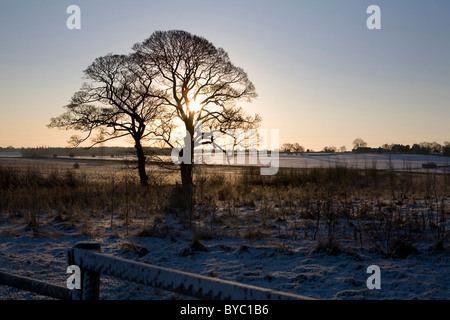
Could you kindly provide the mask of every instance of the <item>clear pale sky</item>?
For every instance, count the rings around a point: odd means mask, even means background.
[[[426,141],[442,143],[450,140],[450,1],[444,0],[295,0],[229,0],[225,1],[203,0],[167,0],[163,1],[135,0],[42,0],[38,1],[0,0],[0,147],[66,146],[70,133],[46,127],[51,117],[58,116],[82,83],[83,70],[97,57],[110,53],[129,53],[133,44],[144,40],[157,30],[181,29],[206,38],[229,53],[232,62],[246,70],[260,97],[244,108],[250,113],[258,113],[263,117],[262,129],[280,129],[280,143],[297,142],[306,148],[320,150],[325,146],[344,146],[351,149],[354,138],[361,137],[373,148],[385,143],[409,144]],[[366,27],[367,7],[374,4],[381,8],[381,30],[370,30]],[[66,8],[73,3],[81,8],[81,30],[68,30]]]

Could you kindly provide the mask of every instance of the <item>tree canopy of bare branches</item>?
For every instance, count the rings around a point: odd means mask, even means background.
[[[115,55],[109,54],[95,60],[84,72],[87,80],[82,86],[80,90],[74,94],[69,104],[65,106],[66,112],[50,120],[49,128],[72,129],[86,133],[83,137],[73,135],[71,142],[75,147],[92,137],[92,146],[109,140],[127,136],[132,137],[135,144],[140,180],[142,184],[148,184],[148,179],[145,169],[145,156],[142,144],[143,139],[152,133],[148,125],[159,116],[161,101],[151,94],[153,79],[154,75],[149,73],[147,69],[140,66],[134,55]]]
[[[235,129],[246,130],[257,128],[261,121],[260,115],[249,116],[238,103],[251,101],[257,97],[254,86],[243,69],[236,66],[231,62],[227,53],[221,48],[217,48],[206,39],[180,30],[156,31],[146,40],[133,46],[133,52],[128,55],[116,55],[110,54],[96,59],[84,72],[87,80],[73,96],[64,113],[50,120],[49,128],[72,129],[86,133],[83,137],[73,135],[71,143],[76,146],[93,137],[92,145],[123,137],[132,137],[135,145],[140,179],[142,184],[147,184],[148,180],[145,170],[146,159],[142,145],[144,141],[159,140],[175,150],[179,141],[175,139],[174,132],[180,128],[186,131],[184,147],[179,149],[179,156],[189,160],[181,162],[180,167],[182,184],[185,189],[190,189],[193,185],[192,171],[193,167],[194,146],[214,144],[214,135],[196,134],[199,127],[207,130],[232,135]],[[233,136],[235,142],[239,137]]]
[[[362,139],[360,138],[356,138],[353,142],[354,149],[367,147],[368,144]]]
[[[190,161],[180,164],[182,183],[184,187],[192,186],[193,145],[214,143],[210,138],[200,135],[200,141],[195,141],[195,129],[197,124],[201,123],[203,127],[224,132],[228,129],[247,128],[253,128],[259,124],[261,120],[258,115],[252,116],[246,115],[241,107],[236,106],[238,102],[251,101],[257,97],[254,86],[243,69],[236,66],[231,62],[227,53],[221,48],[217,48],[210,42],[204,38],[179,30],[154,32],[150,37],[141,43],[135,44],[133,48],[141,63],[146,69],[156,72],[155,82],[158,89],[154,97],[162,100],[164,105],[172,109],[176,118],[181,121],[188,137],[186,145],[179,153],[188,152]],[[166,141],[171,147],[175,147],[166,135]],[[163,131],[167,134],[167,130]]]

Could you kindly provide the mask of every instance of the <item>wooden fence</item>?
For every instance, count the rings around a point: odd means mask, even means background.
[[[3,284],[58,299],[87,300],[98,300],[100,296],[100,276],[103,274],[124,280],[178,293],[188,296],[201,299],[248,300],[278,300],[283,299],[310,300],[310,298],[295,294],[277,291],[231,281],[223,280],[139,262],[132,261],[100,253],[100,243],[90,242],[80,242],[67,251],[67,264],[79,266],[81,272],[80,277],[81,288],[71,290],[65,287],[53,285],[40,281],[0,272],[0,284]]]

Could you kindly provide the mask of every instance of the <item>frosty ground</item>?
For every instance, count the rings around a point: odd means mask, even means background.
[[[314,220],[305,217],[309,214],[284,214],[282,206],[286,199],[281,199],[278,204],[244,203],[231,209],[226,203],[216,200],[213,207],[197,208],[207,212],[194,222],[194,228],[187,226],[185,219],[175,212],[160,213],[148,220],[142,220],[139,215],[132,216],[125,225],[124,215],[96,216],[76,223],[62,220],[55,213],[43,211],[34,216],[39,227],[37,231],[26,219],[26,215],[18,216],[0,212],[0,271],[29,277],[62,286],[66,285],[67,275],[66,251],[80,241],[98,241],[104,253],[150,264],[301,295],[319,299],[446,299],[450,297],[450,270],[448,245],[442,250],[435,250],[435,243],[429,237],[413,244],[418,251],[403,257],[386,257],[368,246],[361,248],[356,241],[350,241],[352,229],[343,221],[336,224],[335,235],[348,235],[339,238],[339,251],[319,250],[318,241],[326,239],[329,231],[323,221],[318,230],[314,229]],[[184,299],[188,297],[108,277],[102,275],[100,298],[109,300],[142,299]],[[448,164],[448,158],[429,156],[406,158],[371,155],[349,155],[345,158],[347,164],[355,164],[359,167],[372,167],[376,164],[399,170],[421,171],[421,164],[432,161],[445,168]],[[280,163],[287,167],[308,167],[313,165],[301,161],[320,161],[324,167],[342,164],[343,158],[338,155],[319,155],[312,158],[289,156],[281,159]],[[0,285],[0,299],[49,299],[44,297]],[[381,290],[369,290],[365,282],[370,275],[366,271],[371,264],[381,268]],[[425,211],[429,208],[414,197],[413,202],[394,206],[398,209],[410,213]],[[447,196],[440,205],[446,217],[449,213],[450,201]],[[149,233],[142,234],[142,227],[145,223],[159,226]],[[199,236],[199,231],[213,236],[198,237],[200,244],[193,245],[193,238]],[[387,199],[380,208],[387,211],[391,205]],[[362,204],[358,200],[351,199],[356,209]],[[21,163],[28,165],[30,160],[24,159]],[[65,162],[65,167],[71,167],[73,163]],[[95,162],[87,165],[97,168]],[[214,216],[209,210],[214,207]],[[315,230],[318,235],[310,236]],[[265,211],[265,205],[271,210]]]
[[[409,255],[406,259],[386,259],[375,253],[363,252],[350,245],[339,255],[331,255],[325,252],[319,253],[315,250],[315,241],[300,240],[296,241],[286,239],[282,241],[276,237],[263,241],[252,241],[234,237],[221,238],[201,241],[206,251],[191,249],[192,237],[190,232],[182,229],[174,215],[168,223],[171,235],[166,237],[148,237],[126,236],[125,226],[107,227],[108,222],[99,222],[97,227],[103,229],[100,237],[90,237],[83,235],[61,223],[50,223],[38,237],[24,224],[2,224],[0,231],[0,264],[2,270],[64,286],[67,280],[65,251],[80,241],[100,241],[104,253],[151,264],[239,282],[320,299],[448,299],[450,295],[450,272],[448,251],[436,253],[428,250],[427,245],[422,246],[420,255]],[[188,297],[102,276],[100,299],[184,299]],[[5,299],[48,299],[34,294],[0,286],[0,298]],[[381,290],[369,290],[366,285],[366,280],[371,275],[366,273],[367,267],[374,264],[381,268]],[[128,232],[133,233],[132,227]]]

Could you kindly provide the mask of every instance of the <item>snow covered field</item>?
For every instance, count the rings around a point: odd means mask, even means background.
[[[441,172],[445,170],[450,171],[450,157],[446,156],[436,155],[400,154],[377,154],[353,153],[348,152],[344,153],[306,153],[294,155],[279,154],[279,166],[283,168],[309,168],[318,167],[325,168],[338,166],[345,166],[362,169],[373,168],[384,170],[392,169],[398,171],[427,171],[422,168],[422,164],[433,162],[439,167],[435,171]],[[121,158],[101,157],[99,156],[94,158],[85,156],[86,157],[79,156],[71,158],[62,156],[57,159],[50,158],[46,159],[35,159],[19,158],[13,159],[18,155],[11,155],[5,156],[0,154],[1,164],[9,165],[19,163],[29,164],[41,160],[47,163],[61,163],[60,159],[69,160],[73,162],[84,160],[92,163],[104,161],[116,162],[122,160],[134,160],[132,156]],[[158,159],[169,162],[172,160],[170,156],[162,156]],[[226,157],[224,156],[222,164],[227,165]],[[238,164],[237,160],[231,160],[231,164]],[[248,157],[245,158],[248,165]]]
[[[316,251],[316,241],[301,239],[297,240],[280,238],[276,234],[262,241],[245,239],[238,237],[222,237],[201,241],[207,251],[196,251],[189,249],[192,242],[191,233],[182,227],[176,217],[169,217],[167,222],[168,230],[167,237],[142,237],[125,235],[125,227],[119,226],[112,228],[108,227],[108,221],[98,221],[99,236],[91,237],[84,235],[62,223],[48,223],[37,237],[23,224],[4,223],[0,225],[0,269],[9,272],[42,280],[64,286],[67,278],[66,272],[65,251],[79,241],[99,241],[102,246],[102,252],[134,260],[171,268],[297,294],[320,299],[448,299],[450,295],[450,264],[448,250],[439,252],[429,251],[429,244],[423,244],[418,255],[410,255],[405,259],[395,258],[385,259],[378,254],[360,250],[350,243],[340,254],[332,255]],[[186,297],[107,277],[102,277],[101,292],[101,299],[182,299]],[[34,294],[0,286],[0,299],[47,299]],[[365,282],[370,275],[366,273],[367,267],[375,264],[381,268],[381,290],[369,290]],[[142,248],[146,248],[149,252],[142,256]],[[133,227],[128,232],[133,233]]]
[[[222,237],[219,229],[211,239],[199,239],[205,248],[204,252],[192,250],[192,231],[174,214],[164,214],[162,231],[146,237],[136,235],[142,221],[132,220],[127,234],[122,218],[114,217],[115,225],[111,227],[109,217],[89,220],[91,235],[87,235],[68,222],[59,222],[44,212],[39,215],[39,233],[35,234],[30,226],[22,219],[12,219],[0,212],[0,270],[65,286],[67,277],[65,251],[80,241],[100,241],[104,253],[142,262],[194,273],[258,286],[320,299],[450,299],[450,260],[449,250],[431,251],[432,241],[420,241],[416,246],[420,254],[412,254],[404,258],[386,258],[376,251],[360,248],[355,241],[342,240],[340,253],[334,254],[318,251],[318,239],[326,239],[327,231],[323,222],[316,239],[301,236],[308,230],[308,221],[299,220],[298,236],[288,236],[287,220],[275,218],[267,224],[271,227],[264,230],[262,236],[250,237],[251,233],[247,224],[252,219],[257,219],[261,206],[254,207],[238,207],[236,217],[242,217],[241,230]],[[389,157],[385,155],[372,155],[336,154],[332,155],[282,156],[279,164],[284,167],[332,166],[342,164],[373,168],[375,162],[377,168],[389,168]],[[180,295],[102,276],[101,299],[184,299]],[[411,168],[421,171],[422,163],[434,161],[440,166],[447,166],[449,158],[436,156],[391,155],[391,166],[399,170]],[[0,299],[48,299],[33,294],[0,285]],[[365,282],[370,275],[366,271],[371,264],[381,268],[381,289],[369,290]],[[217,209],[217,215],[226,214],[227,208],[223,205]],[[446,199],[443,208],[450,208],[450,200]],[[222,228],[233,228],[224,222]],[[209,228],[206,220],[202,228]],[[351,232],[340,229],[337,233]],[[344,223],[337,228],[344,228]]]
[[[450,157],[435,155],[398,154],[372,154],[344,153],[324,154],[318,153],[306,154],[300,155],[280,155],[280,167],[306,168],[319,167],[327,168],[328,167],[333,167],[338,165],[352,167],[361,169],[370,168],[375,168],[381,170],[385,170],[392,169],[396,171],[427,171],[422,168],[422,164],[433,162],[438,166],[437,171],[450,170]]]

